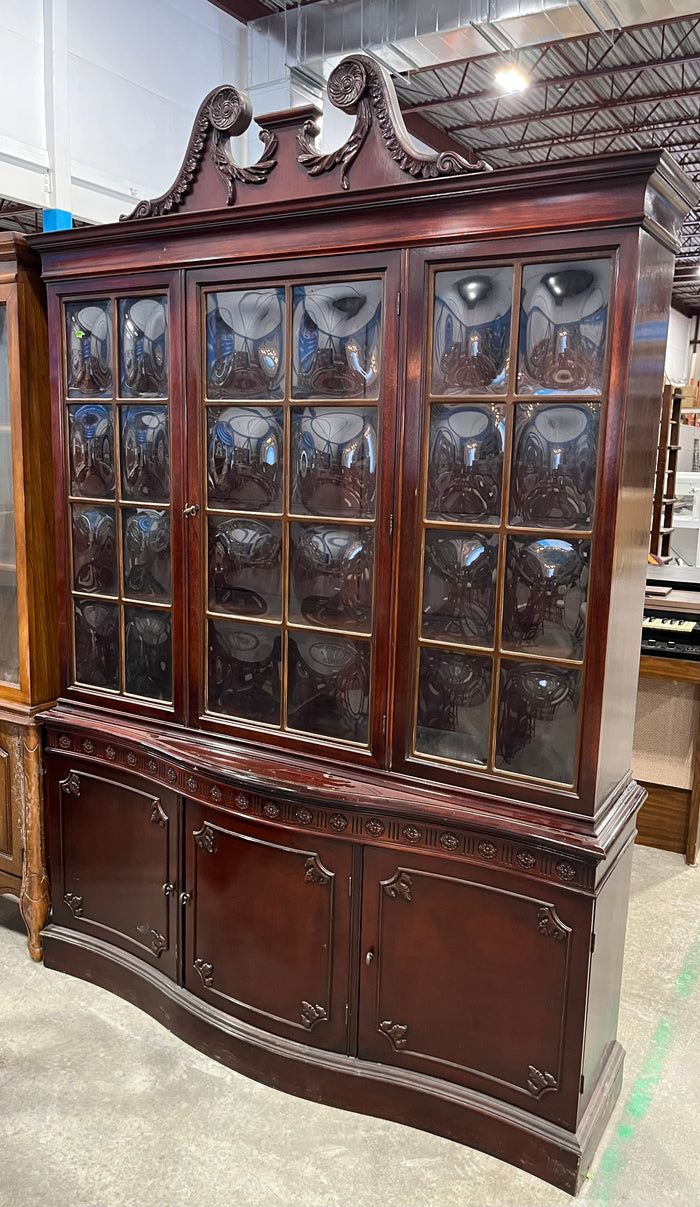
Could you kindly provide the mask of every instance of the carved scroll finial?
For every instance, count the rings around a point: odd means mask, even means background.
[[[312,176],[320,175],[342,164],[341,184],[344,189],[349,189],[348,172],[364,143],[371,127],[375,123],[392,158],[405,171],[415,178],[428,179],[487,170],[488,165],[468,152],[464,156],[454,153],[422,153],[414,143],[405,125],[391,78],[383,68],[367,56],[355,55],[342,60],[331,73],[327,87],[328,98],[337,109],[356,115],[355,127],[343,147],[323,156],[315,149],[314,142],[320,130],[313,121],[306,122],[297,136],[298,160]]]
[[[230,85],[222,85],[208,94],[197,113],[184,159],[176,180],[168,191],[157,198],[140,202],[133,211],[122,219],[132,220],[150,217],[158,217],[178,210],[191,190],[202,167],[208,142],[210,146],[210,157],[226,187],[226,204],[233,205],[236,199],[236,183],[258,184],[264,182],[276,165],[277,136],[263,129],[259,136],[264,146],[263,155],[257,163],[249,167],[242,167],[234,161],[229,149],[229,138],[244,134],[252,121],[252,106],[248,95]]]

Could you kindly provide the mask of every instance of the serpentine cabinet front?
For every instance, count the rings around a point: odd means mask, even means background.
[[[354,136],[330,157],[314,150],[312,113],[261,119],[264,153],[256,165],[240,168],[225,143],[250,117],[238,91],[219,88],[203,102],[178,182],[120,224],[38,237],[50,299],[62,672],[60,704],[46,713],[53,918],[45,933],[46,962],[119,991],[228,1064],[292,1092],[433,1130],[491,1152],[575,1193],[619,1092],[623,1062],[616,1029],[634,817],[644,795],[629,772],[651,483],[674,250],[692,191],[671,161],[658,154],[488,173],[472,158],[424,155],[410,145],[386,79],[372,61],[356,55],[332,73],[329,98],[357,116]]]

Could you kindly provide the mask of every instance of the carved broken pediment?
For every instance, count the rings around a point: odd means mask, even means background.
[[[276,165],[277,136],[263,128],[259,135],[264,147],[262,157],[250,167],[243,167],[234,161],[229,146],[230,138],[242,134],[249,128],[252,118],[252,105],[246,93],[226,84],[210,91],[198,110],[184,159],[176,180],[168,191],[155,199],[140,202],[131,213],[123,218],[129,220],[161,216],[177,211],[193,188],[208,158],[226,189],[226,205],[233,205],[236,201],[236,183],[262,184]]]
[[[424,153],[415,145],[405,125],[393,84],[389,75],[382,67],[367,56],[358,54],[342,60],[330,75],[327,87],[328,98],[336,108],[357,117],[352,133],[344,145],[331,153],[322,156],[313,145],[320,130],[314,121],[307,121],[297,136],[298,159],[312,177],[341,166],[341,184],[344,189],[349,189],[348,173],[372,127],[376,126],[392,159],[407,173],[415,178],[428,179],[488,170],[484,162],[466,152],[464,156],[452,152]]]

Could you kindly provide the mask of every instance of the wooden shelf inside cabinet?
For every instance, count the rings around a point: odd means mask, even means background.
[[[665,523],[666,517],[662,515],[663,509],[674,501],[675,489],[677,454],[681,447],[678,441],[682,404],[687,395],[687,389],[667,384],[663,389],[661,416],[659,427],[658,446],[650,543],[650,552],[658,556],[669,557],[671,548],[671,536],[675,526]]]
[[[241,170],[227,145],[250,124],[249,99],[228,85],[204,98],[178,181],[119,224],[37,235],[50,306],[62,699],[48,712],[48,808],[56,906],[44,940],[49,965],[111,986],[159,1015],[188,1040],[278,1087],[459,1137],[575,1193],[619,1091],[623,1057],[615,1036],[634,819],[644,794],[629,771],[640,637],[629,621],[643,601],[651,485],[640,480],[641,450],[656,446],[663,367],[655,335],[671,290],[675,232],[698,195],[669,156],[656,152],[491,171],[474,158],[431,154],[411,144],[389,78],[369,56],[353,55],[331,72],[328,101],[356,116],[349,142],[329,157],[318,150],[314,109],[258,117],[264,150],[258,163]],[[640,215],[661,215],[647,231]]]
[[[3,496],[0,530],[2,557],[0,561],[0,892],[17,894],[28,933],[29,954],[41,959],[41,932],[49,907],[44,847],[40,728],[34,717],[39,708],[57,698],[58,670],[49,385],[45,297],[41,281],[39,259],[20,236],[0,233],[0,260],[4,268],[0,286],[0,474]]]

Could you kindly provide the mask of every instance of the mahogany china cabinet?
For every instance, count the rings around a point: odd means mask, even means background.
[[[175,185],[118,224],[37,236],[49,293],[62,673],[60,703],[45,713],[52,922],[44,931],[46,964],[103,985],[140,1005],[194,1045],[250,1076],[311,1098],[425,1128],[487,1151],[576,1193],[620,1089],[623,1057],[616,1030],[634,820],[644,795],[629,773],[655,446],[674,253],[695,190],[661,152],[489,171],[474,158],[422,153],[409,141],[389,81],[369,58],[353,55],[332,72],[329,101],[356,117],[351,138],[333,154],[320,153],[313,109],[260,117],[262,157],[250,167],[235,163],[228,141],[251,123],[248,98],[230,86],[214,90],[203,102]]]
[[[50,407],[46,305],[39,258],[20,236],[0,231],[0,892],[17,895],[28,932],[28,950],[35,960],[41,959],[41,931],[48,915],[49,903],[44,847],[41,760],[41,730],[36,714],[54,701],[58,693],[58,671]]]

